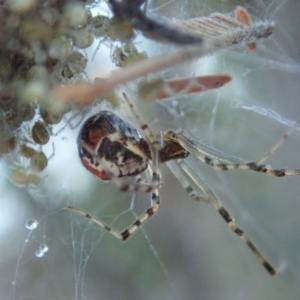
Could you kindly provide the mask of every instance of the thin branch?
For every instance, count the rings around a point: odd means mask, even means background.
[[[274,27],[274,23],[269,21],[255,23],[247,25],[221,14],[214,14],[209,23],[214,22],[214,26],[222,28],[225,19],[228,25],[229,20],[233,20],[231,25],[230,30],[222,30],[222,34],[211,37],[203,37],[201,45],[183,47],[173,53],[145,59],[134,64],[112,72],[110,76],[104,80],[93,84],[84,82],[79,82],[75,84],[63,87],[57,85],[51,92],[51,97],[55,99],[60,99],[67,104],[73,104],[80,107],[87,105],[93,102],[96,97],[104,97],[112,91],[117,86],[132,81],[150,74],[158,72],[192,59],[203,57],[209,54],[212,54],[218,51],[235,45],[242,44],[248,45],[256,42],[260,39],[269,37],[273,33]],[[213,18],[222,19],[222,22],[216,21]]]

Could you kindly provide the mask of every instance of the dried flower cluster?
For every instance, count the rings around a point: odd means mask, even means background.
[[[83,73],[87,63],[87,58],[77,50],[89,47],[94,41],[93,29],[91,25],[92,17],[88,7],[84,1],[64,1],[8,0],[0,5],[0,41],[1,45],[0,58],[0,155],[8,157],[12,165],[11,178],[13,182],[21,186],[29,184],[36,185],[39,181],[39,173],[47,167],[48,159],[40,147],[49,142],[52,133],[51,126],[60,122],[64,116],[71,108],[49,98],[49,90],[58,85],[65,85],[84,78]],[[15,163],[22,157],[23,166]]]

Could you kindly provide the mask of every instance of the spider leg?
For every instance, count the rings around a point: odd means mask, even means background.
[[[143,132],[145,136],[145,137],[149,144],[152,161],[152,183],[155,184],[161,185],[161,175],[159,167],[159,155],[158,150],[160,150],[163,145],[163,137],[161,134],[157,134],[153,133],[146,123],[143,120],[135,108],[133,103],[131,101],[127,95],[127,94],[123,93],[123,96],[132,113]]]
[[[130,226],[126,229],[122,231],[120,231],[109,226],[104,222],[102,220],[91,215],[82,210],[72,206],[67,206],[72,212],[76,213],[85,217],[89,219],[96,224],[104,229],[118,239],[124,241],[126,240],[137,231],[140,226],[144,223],[157,212],[158,209],[160,204],[160,199],[158,189],[157,189],[152,193],[151,198],[151,204],[150,208],[147,209],[145,213],[144,213]]]
[[[193,187],[191,185],[186,174],[185,175],[180,165],[180,163],[176,162],[173,160],[166,162],[169,168],[178,180],[184,189],[193,200],[197,201],[210,202],[207,195],[204,189],[200,188],[203,193],[203,195],[201,195],[195,191]]]
[[[169,131],[166,133],[164,133],[164,137],[170,140],[176,141],[184,148],[189,152],[197,157],[201,161],[211,166],[216,169],[225,171],[230,170],[236,169],[243,170],[251,170],[257,172],[265,173],[270,176],[279,177],[289,176],[300,175],[300,169],[273,169],[270,165],[261,164],[276,151],[281,145],[292,133],[299,125],[300,121],[297,121],[294,126],[290,128],[287,132],[266,154],[260,159],[256,162],[244,162],[241,160],[233,158],[215,150],[211,151],[211,155],[209,147],[204,147],[200,144],[190,138],[191,137],[186,136],[184,132],[177,132]],[[220,161],[225,161],[225,163],[220,163]]]
[[[256,162],[257,165],[261,165],[264,161],[274,153],[285,141],[298,127],[300,123],[300,120],[298,120],[282,137],[282,138],[277,141],[273,146],[261,159]]]
[[[237,235],[244,241],[254,254],[260,263],[263,265],[270,275],[273,275],[277,273],[276,270],[267,260],[260,252],[254,244],[246,235],[243,230],[238,227],[234,220],[229,213],[223,206],[207,185],[192,168],[185,160],[184,160],[179,163],[174,161],[167,162],[168,166],[191,197],[196,200],[201,200],[210,201],[226,223],[233,232]],[[197,195],[193,188],[188,181],[187,176],[205,195],[205,197]]]
[[[126,93],[123,93],[123,96],[127,104],[136,120],[138,124],[142,130],[145,136],[151,143],[157,147],[160,147],[163,146],[158,143],[157,135],[152,132],[148,126],[144,121],[136,109],[134,105]]]
[[[151,181],[149,184],[141,181],[142,180],[138,178],[136,182],[132,184],[123,181],[118,178],[112,177],[113,183],[122,191],[148,192],[152,192],[151,197],[151,207],[139,218],[129,227],[123,231],[119,231],[109,226],[101,220],[79,209],[72,206],[67,206],[71,211],[81,215],[89,219],[93,222],[107,231],[115,237],[123,241],[130,237],[136,230],[152,216],[156,213],[160,205],[159,194],[158,190],[162,185],[160,172],[159,168],[158,149],[154,145],[155,140],[154,135],[151,131],[146,124],[142,128],[146,136],[149,140],[149,144],[151,155],[152,160],[152,164],[146,171],[150,172],[151,177]],[[94,150],[88,145],[84,142],[80,141],[81,145],[84,149],[94,160],[100,164],[101,160],[98,156],[95,150]],[[134,115],[139,123],[143,122],[140,116],[138,115],[130,101],[127,101]],[[109,174],[109,170],[105,170],[108,174]]]
[[[162,186],[162,184],[161,180],[157,180],[156,176],[152,174],[152,178],[150,183],[146,183],[141,181],[137,181],[134,183],[128,183],[125,181],[118,178],[112,178],[112,181],[115,186],[121,191],[126,192],[138,192],[147,193],[154,192],[154,191]]]

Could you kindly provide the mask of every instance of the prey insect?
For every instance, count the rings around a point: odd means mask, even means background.
[[[181,184],[193,199],[211,202],[232,231],[240,237],[248,246],[260,262],[271,275],[276,274],[276,270],[268,261],[236,223],[230,214],[223,206],[211,190],[200,180],[196,179],[189,165],[183,163],[188,155],[193,155],[201,161],[218,170],[229,170],[236,169],[260,172],[276,177],[295,175],[300,175],[300,170],[275,169],[262,163],[277,150],[277,149],[299,125],[298,121],[258,162],[245,162],[196,142],[189,137],[182,131],[153,132],[142,119],[127,95],[123,95],[143,133],[144,137],[132,126],[111,112],[101,111],[88,119],[83,125],[78,136],[78,142],[79,156],[84,167],[93,174],[102,180],[112,180],[121,191],[130,191],[151,193],[151,205],[133,224],[123,231],[119,231],[109,226],[99,219],[73,206],[67,206],[70,210],[87,218],[101,227],[120,240],[126,240],[144,223],[158,211],[160,204],[159,190],[162,185],[162,179],[159,165],[166,162]],[[146,182],[140,181],[131,184],[121,179],[135,177],[144,172],[147,168],[152,176]],[[194,182],[204,195],[197,194],[192,187],[191,182]]]

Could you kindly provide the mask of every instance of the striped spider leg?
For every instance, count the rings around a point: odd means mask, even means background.
[[[211,202],[231,229],[244,241],[271,275],[275,274],[276,270],[271,265],[257,249],[253,243],[236,224],[234,220],[212,192],[201,179],[196,176],[191,166],[184,160],[190,153],[203,162],[219,170],[244,169],[262,172],[272,176],[281,177],[288,175],[300,175],[300,170],[288,170],[274,169],[269,166],[262,164],[267,158],[275,152],[278,148],[298,126],[298,122],[257,162],[250,163],[218,151],[203,144],[195,142],[181,131],[153,132],[142,119],[127,95],[123,94],[124,98],[143,133],[143,138],[136,129],[111,112],[107,111],[101,111],[91,117],[83,124],[78,137],[79,156],[84,167],[93,174],[102,180],[111,180],[122,191],[130,191],[151,193],[151,206],[133,224],[123,231],[119,231],[107,225],[101,220],[75,207],[67,206],[70,210],[88,218],[120,240],[126,240],[144,223],[157,212],[160,204],[159,199],[159,189],[162,185],[161,173],[159,168],[161,163],[167,162],[171,169],[192,198]],[[123,179],[137,177],[145,171],[151,174],[149,183],[138,180],[133,184],[127,183]],[[196,194],[191,187],[190,181],[194,182],[203,193],[203,197]],[[181,159],[181,163],[172,161]]]
[[[204,144],[197,143],[185,135],[182,131],[177,133],[170,131],[163,133],[163,143],[169,142],[173,141],[175,145],[177,143],[190,154],[194,155],[201,161],[219,170],[241,169],[245,170],[246,169],[258,172],[263,172],[271,176],[280,177],[292,175],[300,175],[300,170],[293,170],[275,169],[262,163],[275,152],[290,135],[298,128],[300,121],[297,121],[286,133],[282,138],[278,140],[268,152],[256,162],[247,162],[216,150]],[[184,159],[179,159],[178,162],[169,159],[166,162],[179,181],[191,197],[196,200],[200,200],[212,203],[215,208],[233,232],[237,234],[249,247],[259,261],[271,275],[276,274],[276,270],[260,252],[251,240],[246,235],[243,230],[239,228],[229,213],[206,184]],[[128,97],[124,94],[125,98],[132,110],[142,128],[147,126],[142,121]],[[203,196],[196,194],[190,184],[190,181],[194,182],[199,189],[203,192]]]
[[[107,111],[101,111],[88,119],[83,125],[78,136],[78,142],[79,156],[84,167],[93,174],[102,180],[112,180],[115,185],[122,191],[131,191],[151,193],[151,206],[129,227],[123,231],[119,231],[109,226],[99,219],[79,209],[72,206],[67,206],[70,210],[88,218],[120,240],[125,240],[131,236],[138,228],[157,212],[160,204],[158,190],[162,185],[162,181],[159,166],[160,163],[172,159],[185,158],[189,153],[177,143],[170,141],[164,141],[162,138],[162,133],[153,133],[143,121],[126,95],[124,96],[132,112],[145,135],[145,139],[140,135],[138,131],[129,124],[111,112]],[[152,175],[149,183],[137,179],[134,184],[130,184],[121,179],[133,177],[139,178],[140,174],[147,171]]]
[[[165,134],[165,138],[167,137],[179,142],[187,150],[201,161],[219,170],[227,170],[236,169],[249,170],[266,173],[271,176],[279,177],[295,175],[300,175],[300,170],[273,169],[272,167],[262,164],[267,158],[271,156],[292,133],[292,132],[298,128],[300,122],[298,120],[286,133],[282,138],[278,140],[270,150],[260,159],[256,162],[250,162],[250,163],[221,152],[206,145],[194,141],[182,132],[177,133],[170,131]],[[168,161],[167,164],[191,198],[200,201],[211,202],[215,208],[233,232],[237,234],[248,246],[252,251],[259,261],[272,276],[277,273],[274,267],[267,261],[254,244],[236,224],[234,220],[229,213],[223,206],[207,185],[199,175],[186,160],[178,160],[177,162],[173,161]],[[199,188],[203,195],[196,193],[190,183],[191,181]]]
[[[235,221],[227,210],[223,206],[207,185],[193,169],[190,164],[186,163],[187,162],[183,160],[178,162],[172,161],[167,162],[167,165],[189,195],[192,199],[199,201],[211,202],[216,210],[217,210],[223,219],[228,225],[231,230],[236,234],[244,241],[254,254],[260,263],[263,265],[270,275],[275,275],[277,272],[275,268],[274,268],[257,248],[254,243],[250,240],[241,228],[239,228]],[[199,188],[203,195],[198,194],[191,185],[191,181]]]
[[[182,131],[175,132],[170,130],[164,134],[164,138],[166,138],[172,141],[177,142],[185,149],[191,154],[195,156],[201,161],[211,166],[216,169],[224,171],[236,169],[243,170],[251,170],[257,172],[265,173],[270,176],[279,177],[300,175],[300,169],[275,169],[268,165],[262,163],[270,157],[295,130],[299,127],[300,121],[297,121],[285,134],[282,138],[278,140],[272,148],[262,157],[256,162],[248,162],[240,160],[238,161],[232,157],[207,147],[204,148],[201,144],[193,140],[189,137]],[[211,150],[213,153],[209,154]]]

